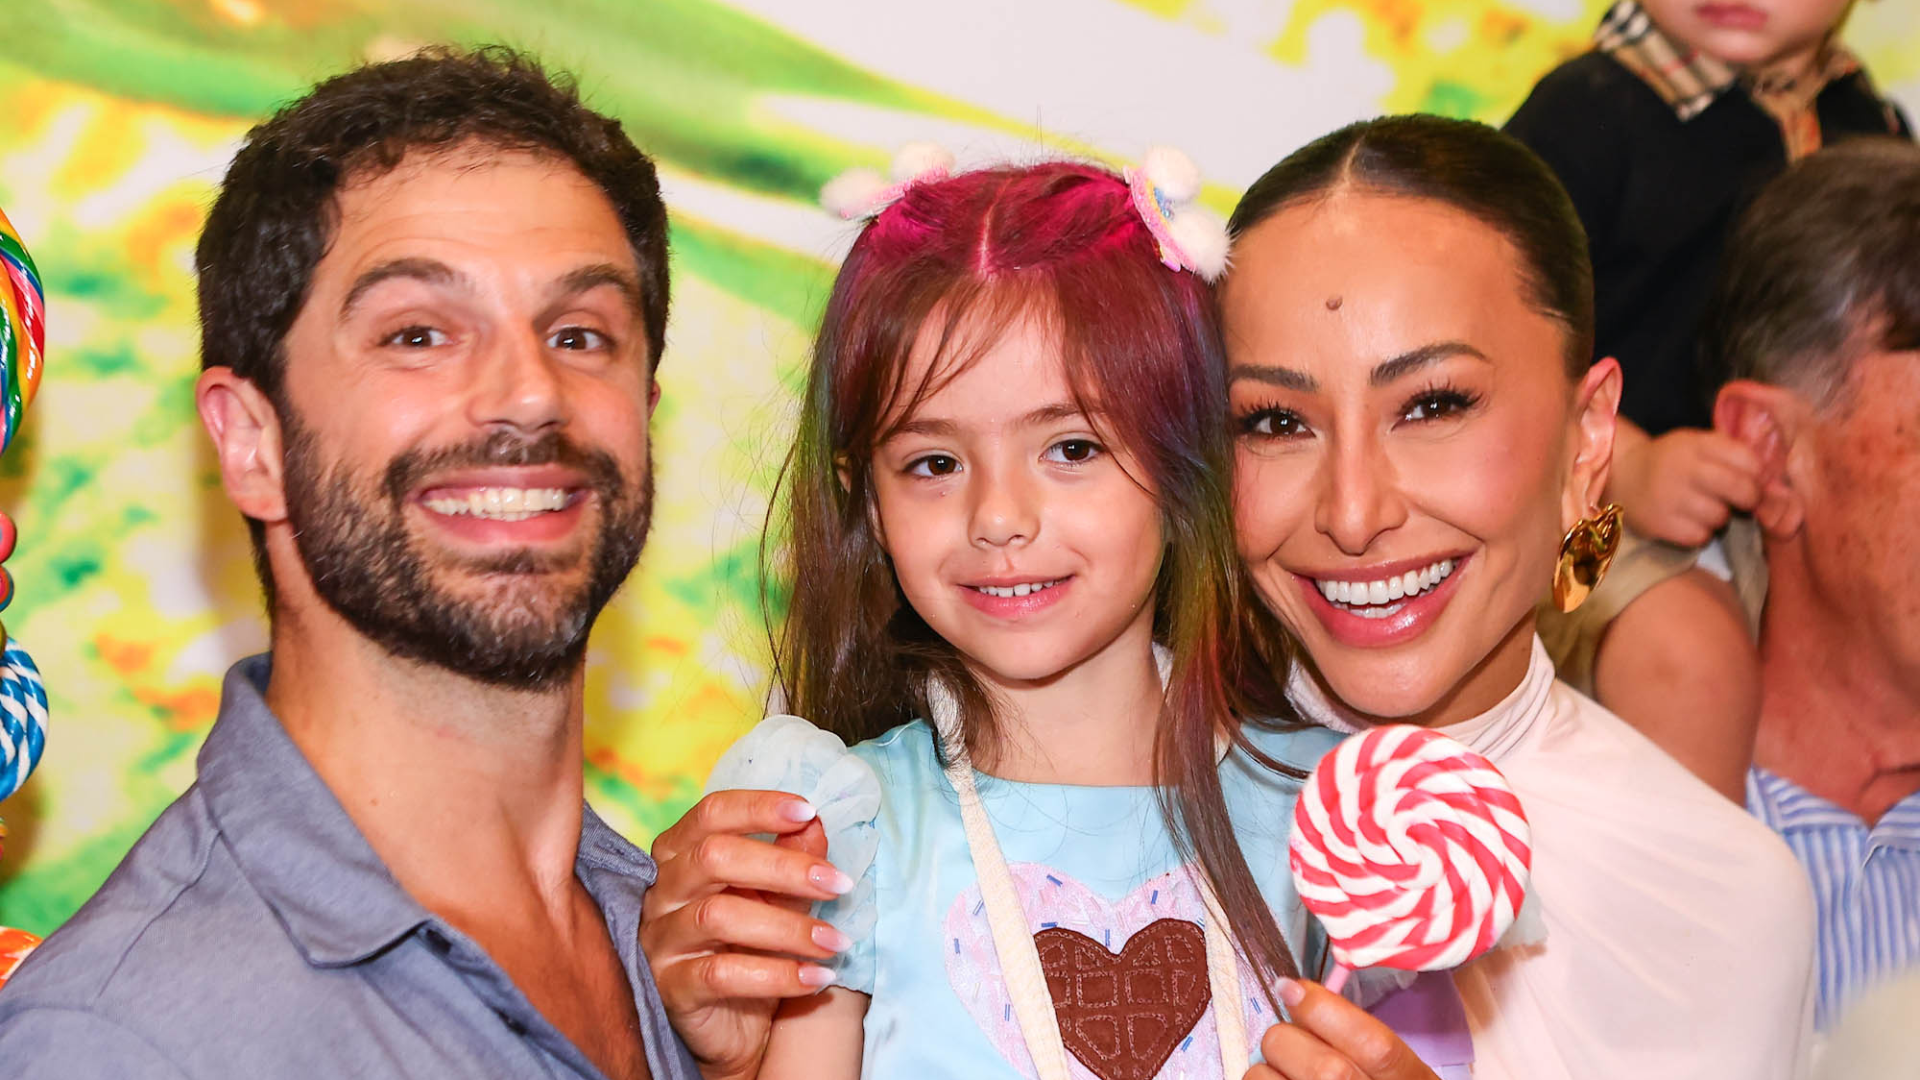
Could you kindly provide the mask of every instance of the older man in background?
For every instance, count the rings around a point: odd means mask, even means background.
[[[1817,1027],[1828,1028],[1855,995],[1920,961],[1920,521],[1920,147],[1887,139],[1853,144],[1817,154],[1768,186],[1733,238],[1707,328],[1708,353],[1729,379],[1716,399],[1715,426],[1746,444],[1763,463],[1762,494],[1749,527],[1729,536],[1736,584],[1760,615],[1761,710],[1748,807],[1785,839],[1812,878],[1820,918]]]

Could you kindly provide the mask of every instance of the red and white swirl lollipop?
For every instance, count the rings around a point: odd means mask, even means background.
[[[1327,984],[1336,991],[1352,970],[1376,965],[1417,972],[1453,968],[1490,950],[1514,922],[1526,895],[1531,863],[1530,829],[1517,797],[1492,763],[1444,734],[1408,725],[1385,725],[1354,735],[1330,752],[1310,775],[1295,807],[1289,860],[1298,895],[1326,927],[1336,968]]]

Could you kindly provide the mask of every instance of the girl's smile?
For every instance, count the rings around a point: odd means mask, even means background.
[[[875,456],[872,476],[879,530],[904,595],[927,625],[957,649],[984,680],[1004,686],[1051,680],[1127,642],[1122,652],[1135,664],[1148,655],[1162,540],[1157,503],[1075,397],[1045,321],[1025,318],[956,372],[930,348],[915,348],[901,385],[935,387],[895,421]]]

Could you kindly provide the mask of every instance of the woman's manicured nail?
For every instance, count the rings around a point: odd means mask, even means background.
[[[813,941],[820,947],[837,954],[844,952],[851,947],[852,941],[847,935],[835,927],[827,924],[819,924],[814,927],[811,934]]]
[[[817,816],[817,811],[812,805],[803,800],[790,800],[782,803],[781,810],[782,815],[794,823],[806,823],[814,820]]]
[[[1292,979],[1281,979],[1276,988],[1277,993],[1282,1003],[1290,1009],[1296,1006],[1304,999],[1305,990],[1298,982]]]
[[[843,872],[829,865],[822,864],[814,867],[809,873],[808,877],[810,882],[817,887],[836,895],[843,895],[852,890],[854,882]]]
[[[802,964],[799,969],[798,976],[800,982],[804,985],[818,990],[831,984],[834,977],[832,970],[822,966],[810,964]]]

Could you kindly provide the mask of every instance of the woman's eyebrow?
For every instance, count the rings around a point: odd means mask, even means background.
[[[1300,392],[1311,393],[1318,389],[1318,382],[1307,374],[1293,369],[1270,365],[1236,364],[1229,370],[1229,382],[1246,379]]]
[[[1460,355],[1470,356],[1484,361],[1488,358],[1481,351],[1467,343],[1455,339],[1426,344],[1382,362],[1374,367],[1369,377],[1370,385],[1377,388],[1391,384],[1411,373],[1450,357]]]

